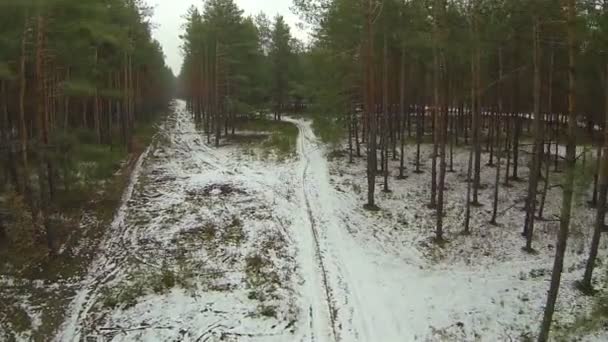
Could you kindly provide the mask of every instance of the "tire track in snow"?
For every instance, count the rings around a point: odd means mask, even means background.
[[[394,279],[407,278],[407,271],[394,274],[392,270],[399,270],[391,256],[387,255],[383,249],[370,248],[367,240],[363,245],[348,231],[349,220],[353,219],[362,225],[361,230],[370,223],[359,214],[343,207],[345,199],[335,192],[331,183],[325,156],[321,148],[317,148],[318,143],[309,123],[299,120],[288,120],[298,127],[300,134],[298,141],[298,151],[302,161],[302,208],[311,237],[304,236],[301,248],[304,253],[303,267],[302,272],[309,282],[308,294],[310,303],[317,305],[315,313],[327,310],[329,315],[321,323],[319,317],[314,317],[314,324],[324,324],[332,329],[327,335],[317,334],[322,341],[400,341],[408,334],[403,329],[401,311],[408,308],[403,302],[396,304],[394,293],[404,293],[401,282]],[[308,264],[312,259],[316,265],[313,269]],[[307,250],[309,242],[313,247],[313,251]],[[328,307],[322,311],[321,304]],[[320,303],[318,298],[323,298],[324,302]],[[312,290],[310,286],[318,286]]]
[[[321,252],[316,220],[314,216],[309,196],[306,190],[308,183],[308,178],[307,176],[310,165],[310,161],[307,151],[303,142],[301,142],[301,154],[306,160],[305,166],[302,173],[302,189],[311,230],[312,231],[315,247],[315,253],[318,265],[321,271],[323,286],[326,295],[326,299],[333,335],[336,341],[340,340],[339,336],[336,330],[336,316],[338,312],[333,303],[333,297],[331,289],[328,283],[327,271],[326,270]],[[299,139],[306,139],[310,142],[309,138],[305,136],[303,127],[301,122],[297,122],[297,126],[299,130]],[[310,309],[311,315],[313,314],[312,307]]]
[[[83,329],[82,323],[86,318],[96,301],[101,287],[115,277],[120,270],[120,266],[129,256],[129,251],[124,248],[111,248],[116,244],[121,245],[120,241],[108,240],[100,246],[100,250],[104,251],[98,261],[94,262],[91,268],[90,275],[84,280],[82,289],[78,293],[72,302],[70,309],[71,314],[67,319],[62,326],[59,334],[55,337],[55,341],[72,341],[79,340]],[[133,169],[127,189],[123,195],[121,201],[121,206],[114,218],[107,234],[110,236],[117,233],[121,238],[126,234],[129,228],[125,223],[126,211],[130,200],[139,177],[143,162],[150,151],[150,146],[139,157]]]

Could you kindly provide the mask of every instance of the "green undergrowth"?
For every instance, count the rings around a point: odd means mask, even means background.
[[[575,338],[601,332],[606,330],[608,326],[608,289],[606,288],[597,289],[593,297],[591,305],[589,309],[585,309],[586,312],[580,314],[572,323],[566,324],[556,324],[554,331],[555,341],[573,341]],[[604,268],[604,279],[608,272],[608,270]]]
[[[195,288],[192,272],[186,270],[182,268],[177,271],[170,269],[167,265],[163,265],[161,269],[152,271],[148,270],[141,270],[129,275],[124,282],[103,288],[100,303],[101,307],[107,309],[114,309],[116,308],[127,309],[136,305],[143,296],[154,294],[163,295],[175,288],[181,288],[189,290]]]
[[[39,224],[34,224],[32,213],[23,197],[10,188],[0,192],[0,209],[11,213],[4,223],[7,227],[7,234],[0,242],[0,274],[14,279],[19,285],[20,290],[0,284],[0,303],[0,317],[5,317],[12,331],[27,330],[33,341],[47,341],[63,319],[63,311],[73,295],[71,287],[62,285],[65,280],[75,281],[84,275],[89,264],[96,254],[98,244],[111,222],[115,211],[120,204],[122,194],[129,181],[134,162],[153,139],[160,116],[152,122],[137,128],[134,138],[132,155],[128,153],[116,135],[112,137],[113,144],[96,144],[94,135],[91,131],[79,130],[55,135],[54,142],[59,148],[60,153],[54,153],[49,156],[53,161],[55,177],[55,195],[50,207],[48,229],[53,239],[53,253],[48,252],[45,229]],[[42,323],[37,325],[33,323],[33,318],[23,314],[19,309],[25,295],[35,307],[34,311]],[[34,194],[38,194],[36,174],[30,179]],[[30,165],[31,171],[37,168],[36,156],[32,156]],[[45,284],[60,284],[50,288]]]
[[[312,127],[316,135],[325,143],[335,145],[339,143],[347,134],[346,130],[343,123],[335,118],[336,117],[320,114],[314,114],[310,116],[313,120]]]
[[[237,131],[240,133],[232,140],[242,144],[258,146],[270,152],[274,152],[280,158],[285,158],[293,156],[296,152],[297,139],[298,135],[298,128],[289,122],[282,121],[278,121],[267,119],[257,118],[242,121],[237,124]],[[251,132],[255,134],[243,134],[243,132]]]

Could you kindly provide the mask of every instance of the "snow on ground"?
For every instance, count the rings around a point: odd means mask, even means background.
[[[376,196],[381,211],[377,213],[360,211],[361,206],[366,200],[365,161],[358,158],[355,164],[348,164],[348,157],[336,158],[330,165],[331,181],[341,205],[338,213],[344,226],[367,252],[378,251],[370,274],[365,275],[359,265],[353,269],[361,274],[359,283],[370,283],[369,278],[375,279],[376,290],[365,296],[373,302],[385,300],[388,308],[394,308],[394,316],[400,323],[394,328],[383,326],[379,330],[389,340],[415,340],[515,340],[536,334],[546,298],[556,236],[559,224],[556,220],[561,204],[561,188],[553,187],[548,194],[545,215],[548,221],[537,221],[534,239],[537,256],[522,252],[524,241],[520,234],[524,219],[523,200],[528,182],[511,182],[512,188],[500,187],[499,226],[490,225],[495,168],[485,166],[482,170],[482,189],[479,199],[484,206],[472,209],[471,236],[461,236],[464,220],[468,151],[457,149],[454,156],[454,173],[447,173],[446,215],[444,222],[449,243],[441,248],[432,242],[435,226],[435,211],[426,207],[430,200],[430,172],[431,146],[423,146],[424,174],[412,173],[416,145],[406,148],[407,180],[397,180],[399,163],[391,161],[390,193],[379,192]],[[575,316],[590,304],[590,299],[580,295],[574,288],[573,282],[581,278],[595,212],[582,204],[587,199],[586,191],[573,209],[572,232],[556,317],[561,324],[572,322]],[[528,168],[522,168],[519,176],[526,180]],[[377,178],[377,189],[382,189],[382,177]],[[412,251],[420,251],[414,258]],[[520,166],[527,161],[522,158]]]
[[[295,246],[289,242],[291,219],[293,190],[290,185],[291,165],[256,160],[240,153],[240,149],[229,146],[214,150],[206,146],[183,102],[178,102],[173,114],[163,126],[153,145],[143,154],[118,212],[102,246],[103,251],[91,268],[89,276],[73,301],[69,316],[56,337],[56,341],[77,341],[83,338],[95,340],[132,341],[170,340],[193,341],[228,339],[240,340],[246,337],[263,339],[290,333],[295,323],[297,311],[293,301]]]
[[[364,159],[350,165],[345,157],[328,160],[329,151],[316,137],[308,121],[287,119],[299,128],[298,159],[281,162],[257,159],[236,146],[208,147],[182,102],[178,102],[173,113],[133,173],[132,183],[96,260],[72,303],[70,313],[55,340],[60,341],[96,340],[107,341],[512,341],[535,335],[546,297],[557,228],[556,216],[561,202],[560,188],[552,188],[547,200],[546,221],[537,223],[534,244],[539,254],[529,255],[521,251],[524,242],[520,234],[525,182],[513,182],[513,188],[501,187],[499,226],[489,225],[494,168],[483,167],[482,208],[473,208],[472,236],[460,236],[464,213],[466,150],[455,150],[455,173],[448,173],[445,224],[448,243],[441,248],[433,243],[434,212],[426,206],[430,198],[430,148],[423,147],[425,173],[415,174],[409,164],[406,180],[395,180],[398,162],[390,162],[392,193],[376,193],[380,212],[364,211],[366,183]],[[592,302],[573,290],[573,281],[580,278],[594,212],[581,205],[574,208],[573,229],[556,317],[560,324],[571,322],[581,310]],[[406,154],[410,162],[415,148],[409,145]]]

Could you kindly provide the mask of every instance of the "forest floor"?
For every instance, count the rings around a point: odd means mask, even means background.
[[[80,281],[87,272],[88,266],[97,255],[100,241],[113,217],[114,211],[121,203],[122,189],[128,185],[135,163],[154,137],[157,122],[162,116],[160,111],[157,116],[151,116],[147,125],[138,125],[133,138],[133,149],[130,154],[119,144],[102,147],[89,143],[87,139],[75,146],[66,147],[66,154],[70,154],[69,161],[78,171],[78,176],[70,179],[71,185],[70,191],[58,191],[52,205],[53,214],[50,218],[50,228],[53,233],[54,254],[49,257],[46,241],[34,240],[34,226],[21,198],[9,191],[0,193],[0,200],[4,199],[12,216],[10,227],[14,241],[0,245],[0,332],[0,341],[49,341],[63,321],[66,308],[80,286]],[[77,131],[74,135],[85,133]]]
[[[211,147],[197,129],[183,102],[179,102],[152,144],[137,162],[127,190],[85,279],[73,285],[74,292],[63,324],[55,337],[55,341],[491,341],[518,341],[533,337],[540,322],[551,270],[561,195],[559,186],[550,189],[545,213],[550,220],[538,222],[534,239],[535,255],[524,253],[521,230],[526,182],[512,182],[513,187],[501,187],[498,226],[489,225],[495,168],[483,166],[480,201],[484,206],[472,209],[472,235],[461,235],[466,191],[467,150],[455,148],[454,172],[447,175],[445,227],[447,242],[441,246],[434,243],[435,212],[427,207],[430,197],[430,146],[422,146],[423,174],[412,173],[415,145],[407,145],[407,179],[397,180],[398,162],[390,161],[390,193],[377,192],[378,212],[362,210],[366,195],[365,158],[360,158],[350,165],[346,145],[329,146],[320,142],[308,120],[287,119],[300,133],[281,124],[266,133],[254,121],[243,126],[238,139],[224,140],[219,148]],[[593,320],[584,318],[598,307],[596,298],[582,296],[573,285],[582,274],[594,211],[586,206],[587,192],[582,189],[577,195],[571,236],[556,316],[555,335],[565,340],[601,340],[605,333]],[[602,244],[601,261],[606,258],[606,244]],[[378,191],[382,189],[382,177],[377,178]],[[520,176],[525,179],[527,168],[523,167]],[[602,267],[595,273],[604,278]]]

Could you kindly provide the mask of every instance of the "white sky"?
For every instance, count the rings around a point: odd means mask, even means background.
[[[200,9],[202,8],[203,0],[146,0],[150,5],[154,6],[154,15],[152,21],[156,27],[153,32],[154,36],[162,45],[168,64],[176,75],[179,73],[182,62],[182,56],[180,48],[181,42],[179,36],[182,32],[181,26],[184,22],[184,16],[188,8],[194,4]],[[291,12],[292,0],[234,0],[237,4],[245,13],[245,15],[254,15],[260,12],[265,12],[271,20],[277,14],[283,15],[292,28],[292,34],[299,39],[305,40],[307,34],[296,27],[300,21],[298,17]]]

